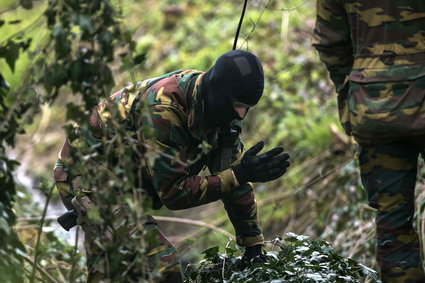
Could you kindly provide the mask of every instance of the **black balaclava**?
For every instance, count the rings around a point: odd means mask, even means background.
[[[233,107],[233,102],[240,102],[252,106],[258,102],[263,92],[264,84],[264,76],[261,63],[255,55],[249,52],[240,50],[234,50],[221,55],[212,68],[206,72],[202,80],[202,91],[205,107],[205,118],[207,128],[222,127],[228,127],[233,120],[240,119]]]

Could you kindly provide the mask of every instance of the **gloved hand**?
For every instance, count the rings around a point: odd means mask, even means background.
[[[243,267],[246,267],[253,263],[256,264],[266,263],[267,262],[267,258],[265,254],[263,253],[261,244],[253,246],[249,247],[246,247],[244,255],[242,257],[242,263]]]
[[[248,150],[247,150],[242,159],[240,164],[233,166],[232,169],[239,184],[242,184],[248,182],[265,182],[273,180],[283,175],[290,164],[288,160],[289,156],[287,153],[279,154],[283,152],[283,147],[278,147],[274,148],[267,152],[257,156],[264,146],[264,142],[260,141]]]

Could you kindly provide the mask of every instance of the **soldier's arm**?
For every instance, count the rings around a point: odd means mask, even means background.
[[[70,180],[68,169],[64,163],[70,158],[70,145],[67,139],[59,153],[58,159],[55,165],[54,170],[54,174],[53,179],[54,177],[55,184],[60,196],[63,203],[68,210],[74,209],[71,203],[72,198],[74,197],[74,193],[72,187],[72,180]]]
[[[155,130],[155,137],[153,145],[160,152],[159,156],[155,161],[152,167],[152,180],[164,205],[170,209],[182,209],[196,206],[215,201],[221,198],[222,194],[233,190],[235,186],[235,182],[230,168],[216,175],[202,176],[192,176],[188,173],[190,160],[187,155],[189,134],[186,130],[186,123],[184,114],[177,109],[171,106],[162,105],[153,107],[152,126]]]
[[[103,131],[102,129],[103,125],[99,115],[98,116],[97,108],[94,108],[90,117],[88,127],[79,127],[75,124],[75,133],[80,137],[71,143],[69,139],[66,139],[58,155],[58,159],[55,164],[53,178],[62,201],[68,210],[74,209],[71,201],[75,195],[74,186],[75,184],[74,179],[78,176],[73,167],[74,163],[71,154],[71,149],[82,143],[89,145],[95,145],[101,142],[101,138],[100,136]],[[95,162],[91,160],[87,160],[87,164],[95,164]]]
[[[340,0],[317,0],[317,14],[316,23],[313,34],[313,45],[318,52],[321,60],[325,65],[330,74],[330,77],[336,87],[337,91],[340,89],[352,67],[353,61],[353,52],[349,26],[348,27],[347,16],[342,3],[341,5]]]

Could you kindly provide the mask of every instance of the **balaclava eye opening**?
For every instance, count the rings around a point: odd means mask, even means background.
[[[207,128],[218,127],[228,127],[232,121],[239,118],[233,107],[233,102],[240,102],[252,106],[257,104],[263,92],[264,84],[264,76],[261,63],[255,55],[249,52],[240,50],[233,50],[220,56],[213,67],[205,74],[202,80],[202,90],[205,107],[205,119]]]

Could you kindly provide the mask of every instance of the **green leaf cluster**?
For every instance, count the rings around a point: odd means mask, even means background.
[[[23,132],[20,123],[32,107],[31,104],[35,99],[24,99],[18,104],[11,104],[9,97],[10,85],[6,80],[0,71],[0,173],[0,186],[1,190],[0,197],[0,282],[18,282],[22,280],[23,271],[22,266],[22,256],[25,252],[25,248],[18,238],[14,230],[11,228],[15,222],[15,215],[12,209],[12,206],[15,199],[16,187],[13,172],[20,163],[10,158],[7,153],[8,148],[15,145],[15,136]],[[31,43],[31,39],[25,39],[21,36],[10,38],[5,42],[0,42],[0,58],[4,58],[12,73],[15,69],[15,64],[21,51],[25,52]],[[0,28],[17,24],[21,21],[16,20],[7,22],[3,20],[0,23]]]
[[[267,263],[263,264],[256,264],[252,263],[248,266],[242,262],[242,257],[236,255],[240,254],[240,250],[233,248],[227,248],[225,254],[221,254],[218,247],[210,248],[204,251],[204,259],[199,262],[196,266],[189,266],[187,270],[187,278],[185,282],[191,283],[200,282],[252,283],[265,282],[276,283],[285,282],[302,283],[307,282],[311,283],[320,282],[337,282],[341,283],[350,282],[363,282],[367,279],[371,282],[380,282],[376,272],[357,262],[351,259],[344,259],[336,254],[330,244],[322,240],[309,240],[307,236],[302,236],[291,233],[287,233],[285,239],[277,238],[272,241],[273,249],[266,253]]]
[[[25,19],[1,20],[0,25],[2,29],[11,25],[24,24],[42,29],[38,35],[27,31],[31,28],[16,29],[10,28],[3,34],[7,39],[0,38],[0,59],[4,59],[11,72],[17,72],[21,57],[33,59],[24,72],[18,74],[23,79],[11,87],[5,78],[7,72],[2,69],[0,75],[0,173],[0,186],[3,190],[0,199],[0,282],[22,282],[25,273],[31,281],[47,276],[45,270],[55,266],[57,271],[51,273],[66,281],[65,277],[76,278],[73,260],[78,261],[80,257],[71,255],[75,248],[61,242],[49,228],[43,230],[43,218],[39,226],[28,225],[25,231],[19,233],[23,239],[30,238],[35,234],[37,239],[27,252],[12,228],[16,220],[11,206],[16,194],[16,182],[14,175],[18,162],[11,160],[6,149],[15,147],[15,139],[33,120],[34,114],[38,112],[42,104],[46,102],[54,103],[63,90],[71,91],[80,97],[68,105],[67,118],[80,122],[81,127],[88,126],[87,111],[109,94],[114,82],[110,66],[116,55],[116,49],[120,49],[120,59],[128,69],[143,63],[144,53],[134,53],[135,45],[131,33],[121,26],[120,11],[109,1],[98,0],[94,1],[52,0],[47,6],[43,5],[34,12],[40,17],[29,24]],[[114,157],[129,150],[124,140],[129,134],[122,131],[116,135],[122,135],[118,141],[107,141],[116,154],[107,156],[110,160],[104,160],[110,167],[93,184],[99,188],[106,183],[112,188],[106,195],[99,194],[99,199],[107,203],[105,211],[113,211],[112,206],[120,202],[114,189],[119,186],[126,190],[134,182],[131,168],[130,178],[126,176],[126,164],[132,163],[134,154],[127,152],[127,158],[122,163]],[[9,9],[19,15],[21,7],[32,9],[32,1],[23,1],[18,5]],[[114,262],[121,262],[122,248],[119,244],[113,247]],[[84,154],[76,158],[76,168],[84,168],[88,164]],[[113,269],[113,274],[119,274],[123,280],[122,273],[128,267],[128,263],[116,266],[117,270]],[[62,260],[72,265],[72,270],[65,271],[58,266]],[[94,222],[99,222],[100,216],[94,209],[89,215]],[[44,35],[48,31],[48,40],[32,40],[32,36]],[[113,220],[113,213],[104,215],[101,220],[108,222]],[[29,255],[34,256],[34,262],[29,267],[22,264],[23,260],[32,261]],[[143,209],[144,204],[137,202],[133,207]],[[97,173],[82,170],[82,174],[87,172],[90,178]],[[46,203],[48,204],[52,195],[48,193]],[[84,152],[97,153],[93,148]],[[139,250],[143,255],[143,250],[133,246],[133,250]],[[42,184],[41,188],[53,188]]]

